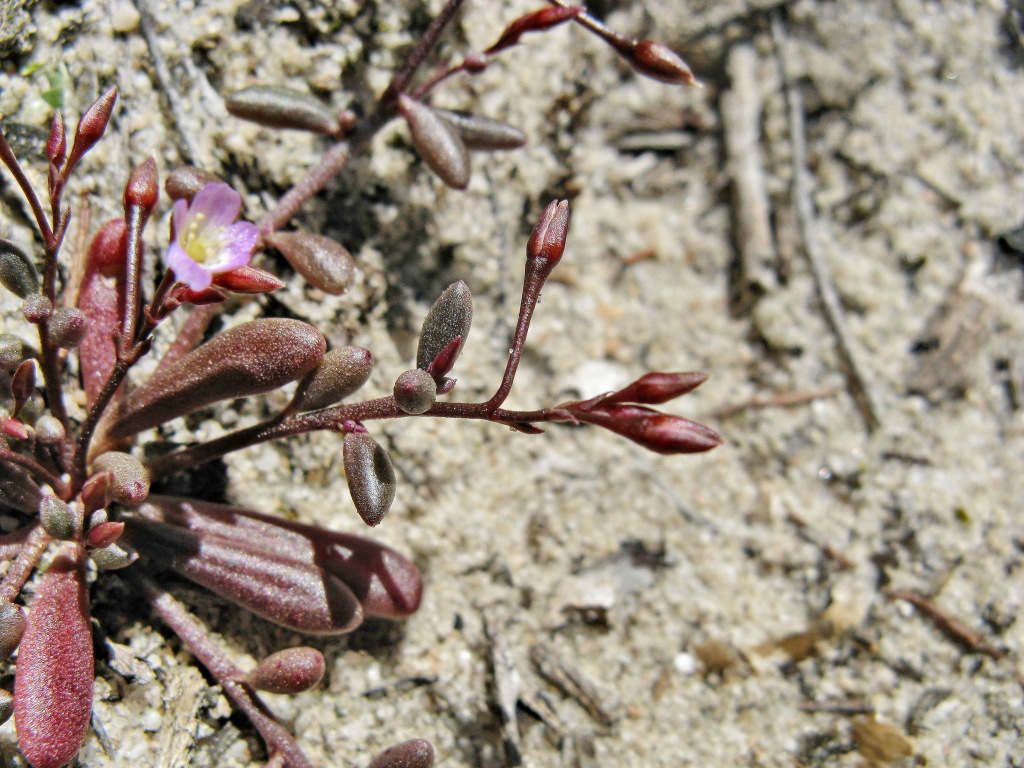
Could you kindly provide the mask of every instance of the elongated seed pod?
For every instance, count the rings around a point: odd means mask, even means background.
[[[15,680],[14,703],[19,748],[33,768],[60,768],[72,760],[79,751],[87,733],[91,715],[94,672],[92,639],[82,551],[79,546],[68,548],[54,560],[42,578],[30,611],[25,632],[19,647]]]
[[[419,155],[433,172],[448,186],[457,189],[465,189],[468,184],[470,176],[470,163],[467,148],[458,131],[430,107],[405,95],[400,95],[398,101],[398,107],[409,128],[412,141]]]
[[[258,513],[244,508],[188,499],[152,495],[133,513],[147,519],[168,523],[201,534],[213,534],[249,547],[269,550],[300,561],[321,566],[344,581],[358,598],[367,615],[392,619],[405,618],[417,610],[422,596],[423,584],[418,569],[400,553],[375,541],[353,534],[331,531]]]
[[[282,86],[252,86],[229,95],[225,101],[228,112],[237,117],[269,127],[303,130],[325,134],[337,134],[339,127],[337,116],[327,107],[312,95]]]
[[[429,311],[423,323],[418,344],[416,364],[418,369],[429,370],[437,382],[450,371],[468,336],[473,318],[472,294],[465,282],[460,280],[445,289]],[[435,359],[450,346],[457,337],[462,341],[443,364],[435,364]]]
[[[223,332],[173,364],[161,369],[129,397],[122,417],[111,430],[112,435],[127,436],[199,409],[218,401],[268,392],[303,376],[319,364],[326,349],[326,342],[322,334],[310,325],[296,320],[275,318],[253,320]]]
[[[343,454],[347,482],[357,512],[366,524],[372,527],[380,524],[389,510],[395,496],[397,480],[393,466],[387,452],[367,433],[352,432],[344,435]]]
[[[279,625],[310,634],[337,634],[350,631],[362,623],[363,613],[357,598],[342,581],[319,567],[290,558],[287,552],[278,553],[211,534],[201,534],[158,522],[133,517],[127,520],[125,534],[136,549],[217,594]]]
[[[436,113],[455,128],[467,149],[484,151],[509,150],[521,147],[527,142],[526,135],[517,128],[501,121],[464,112],[435,109]]]
[[[296,694],[311,689],[320,683],[326,670],[326,664],[323,656],[318,650],[307,647],[297,647],[281,650],[261,660],[256,668],[245,677],[245,681],[255,689],[277,694]]]
[[[348,346],[327,351],[321,363],[300,382],[293,400],[293,407],[300,412],[318,410],[334,404],[351,395],[365,384],[371,374],[373,366],[373,357],[369,350],[359,347]]]
[[[333,295],[339,295],[345,292],[351,284],[355,275],[355,266],[352,257],[344,247],[329,237],[298,231],[296,232],[278,232],[265,235],[264,240],[267,244],[278,250],[298,273],[314,287]]]

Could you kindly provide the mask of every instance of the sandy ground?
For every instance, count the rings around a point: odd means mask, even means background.
[[[1020,256],[997,240],[1024,220],[1024,12],[1014,0],[899,0],[762,2],[654,0],[594,5],[615,27],[671,43],[687,54],[706,87],[685,90],[637,79],[604,47],[576,28],[530,39],[476,80],[452,82],[433,103],[477,111],[521,126],[532,142],[517,153],[477,157],[467,193],[446,191],[412,156],[404,129],[396,123],[300,217],[302,226],[334,236],[351,248],[361,268],[348,296],[326,297],[276,263],[290,283],[268,310],[313,321],[332,342],[367,345],[379,360],[366,396],[379,396],[412,361],[420,319],[445,284],[465,278],[477,299],[474,329],[456,370],[462,399],[485,399],[499,380],[517,304],[524,242],[540,206],[555,195],[571,197],[574,215],[568,252],[541,305],[511,405],[528,408],[614,388],[649,370],[704,370],[710,381],[670,408],[722,431],[727,445],[700,457],[657,457],[595,429],[554,428],[536,438],[485,425],[407,420],[373,427],[394,458],[402,482],[395,507],[376,535],[414,557],[427,577],[423,610],[402,626],[374,625],[347,638],[311,641],[327,655],[330,677],[321,691],[271,701],[319,766],[365,766],[380,748],[415,735],[431,739],[445,767],[513,765],[513,738],[527,766],[857,766],[866,764],[1016,766],[1024,764],[1021,681],[1024,526],[1017,507],[1024,491],[1024,318]],[[220,0],[146,5],[173,93],[158,79],[137,6],[126,0],[31,8],[0,72],[0,115],[37,133],[47,122],[44,72],[67,66],[66,110],[73,116],[110,84],[123,94],[110,138],[90,156],[72,189],[89,199],[94,225],[114,215],[129,167],[154,152],[163,173],[186,161],[199,163],[243,188],[252,216],[300,177],[327,145],[321,140],[249,126],[226,116],[219,94],[260,82],[311,90],[336,106],[366,107],[427,17],[420,3]],[[82,767],[259,766],[266,757],[254,732],[114,574],[93,586],[97,617],[119,654],[98,666],[94,727],[79,760]],[[243,452],[228,459],[226,496],[237,503],[341,529],[359,530],[343,477],[338,436],[323,435]],[[244,666],[274,649],[305,641],[183,585],[176,588]],[[529,2],[469,1],[448,44],[482,49]],[[879,426],[855,398],[807,256],[816,255]],[[165,437],[186,440],[254,421],[268,405],[241,402],[171,426]],[[5,180],[0,235],[29,240],[23,211]],[[494,667],[521,707],[510,725],[495,705]],[[807,158],[794,146],[786,84],[800,97]],[[18,766],[10,723],[0,731],[0,762]],[[793,170],[804,179],[813,220],[799,216]],[[583,681],[581,690],[553,682],[552,666]],[[165,227],[149,228],[154,253],[164,243]]]

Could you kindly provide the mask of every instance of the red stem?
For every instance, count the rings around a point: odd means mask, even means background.
[[[14,601],[38,564],[48,545],[53,539],[37,524],[33,528],[0,584],[0,603],[9,603]]]

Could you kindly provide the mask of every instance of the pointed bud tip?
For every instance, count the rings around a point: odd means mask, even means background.
[[[640,40],[628,54],[624,54],[632,67],[640,74],[665,83],[701,87],[683,58],[669,47],[659,42],[648,40]]]
[[[530,260],[544,259],[548,264],[549,269],[555,267],[562,257],[566,243],[570,216],[569,204],[567,200],[552,201],[547,205],[531,235],[527,245],[527,255]]]
[[[151,212],[156,206],[159,195],[158,170],[154,155],[150,155],[147,159],[133,170],[126,185],[124,193],[124,201],[125,207],[138,207]]]

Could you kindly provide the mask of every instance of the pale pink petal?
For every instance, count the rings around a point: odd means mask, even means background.
[[[189,221],[188,213],[189,209],[189,203],[184,199],[175,201],[173,209],[172,227],[173,233],[175,238],[179,238],[188,225]]]
[[[174,273],[176,279],[186,284],[193,290],[198,291],[209,287],[212,279],[210,273],[188,256],[188,255],[176,241],[169,245],[165,258],[167,265]]]
[[[224,232],[222,239],[223,250],[214,271],[218,273],[232,270],[249,263],[259,236],[259,231],[255,224],[242,221],[235,223]]]
[[[241,208],[241,196],[227,184],[220,182],[213,182],[203,187],[194,197],[189,210],[193,215],[202,213],[205,217],[201,226],[226,227],[236,220]]]

